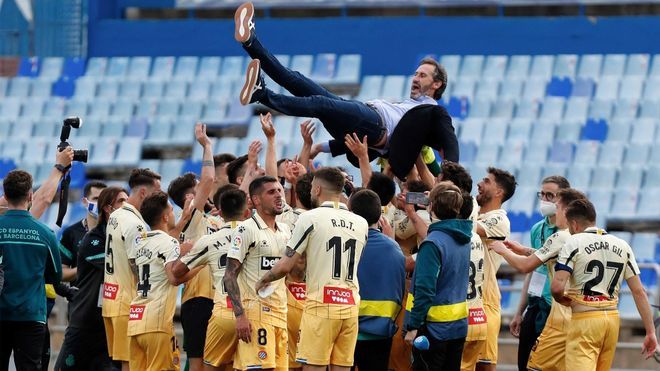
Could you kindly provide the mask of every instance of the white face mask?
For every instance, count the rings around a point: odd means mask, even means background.
[[[556,213],[557,208],[555,203],[550,202],[542,200],[541,199],[539,208],[541,213],[544,217],[554,216]]]
[[[88,202],[87,210],[88,212],[93,218],[98,219],[98,204],[94,202]]]

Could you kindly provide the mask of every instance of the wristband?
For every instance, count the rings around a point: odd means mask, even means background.
[[[70,166],[65,167],[64,165],[59,164],[55,164],[54,167],[55,168],[61,172],[63,174],[65,174],[70,167]]]

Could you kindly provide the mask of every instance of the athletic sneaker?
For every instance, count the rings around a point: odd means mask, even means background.
[[[251,2],[247,2],[238,7],[235,13],[234,19],[235,21],[235,39],[239,42],[244,44],[249,42],[252,36],[255,27],[252,21],[254,14],[254,7]]]
[[[253,102],[253,95],[259,90],[264,89],[265,85],[264,79],[261,75],[260,66],[260,61],[257,59],[253,59],[248,65],[246,73],[246,78],[245,83],[240,93],[240,103],[243,105],[247,105]]]

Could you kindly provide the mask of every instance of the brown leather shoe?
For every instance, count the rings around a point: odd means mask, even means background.
[[[241,105],[247,105],[252,103],[252,99],[253,95],[256,91],[264,88],[264,84],[260,72],[260,61],[257,59],[253,59],[248,65],[246,75],[245,83],[243,87],[240,92],[240,97],[239,97]]]
[[[254,7],[251,2],[247,2],[238,7],[235,13],[234,19],[235,21],[235,38],[238,42],[242,43],[246,43],[249,41],[252,34],[252,30],[254,30],[254,24],[252,21],[254,14]]]

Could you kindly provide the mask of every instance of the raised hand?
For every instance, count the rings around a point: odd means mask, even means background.
[[[260,120],[262,128],[262,130],[264,133],[267,139],[271,139],[275,137],[276,133],[273,123],[272,119],[272,115],[269,111],[266,115],[260,114]]]
[[[303,140],[304,145],[309,145],[310,147],[313,143],[313,134],[314,134],[316,130],[316,126],[313,121],[314,120],[308,119],[300,124],[300,129]]]
[[[212,145],[210,138],[207,136],[206,129],[206,125],[201,123],[197,123],[195,126],[195,135],[196,139],[200,145],[204,146],[208,145]]]
[[[192,249],[193,245],[194,245],[192,240],[186,240],[180,244],[180,256],[184,256],[185,255]]]
[[[62,150],[63,151],[56,150],[56,163],[65,167],[69,167],[73,161],[74,153],[73,147],[69,146]]]
[[[247,162],[250,164],[256,164],[258,160],[259,153],[261,152],[262,148],[262,144],[260,141],[256,140],[252,142],[251,142],[248,149],[248,158]]]
[[[366,157],[368,158],[368,151],[367,136],[364,136],[361,142],[356,133],[351,134],[347,134],[345,137],[345,145],[357,158]]]

